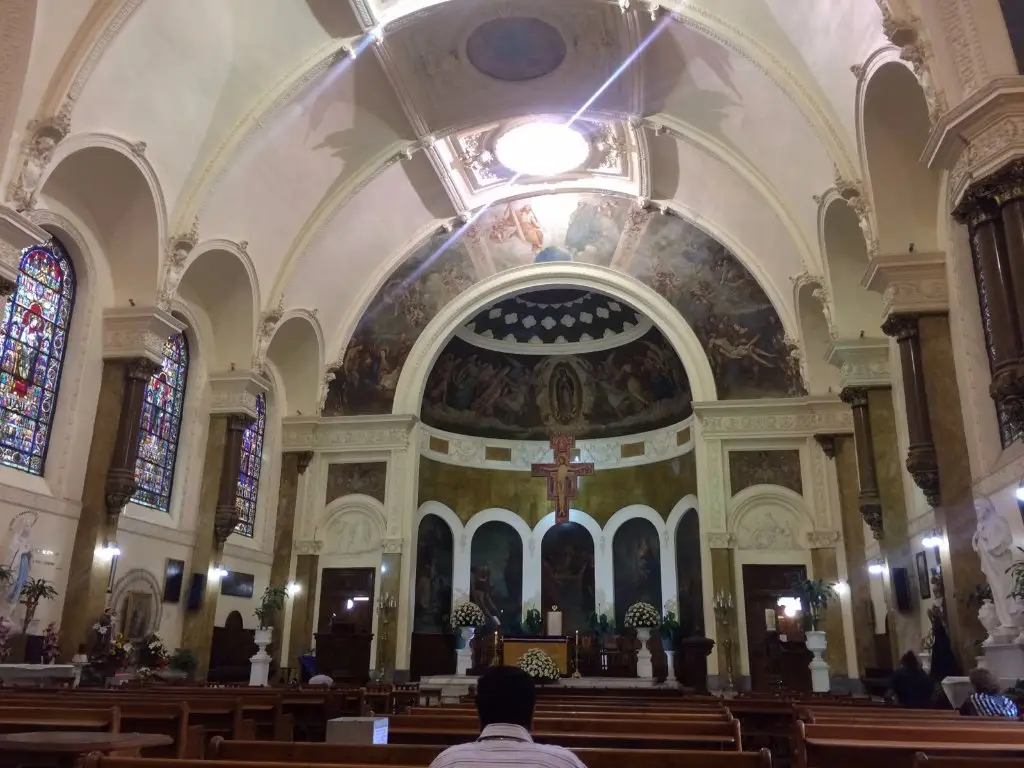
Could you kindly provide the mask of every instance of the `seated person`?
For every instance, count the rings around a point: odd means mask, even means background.
[[[934,692],[934,685],[928,674],[924,671],[915,653],[908,651],[901,659],[899,668],[893,673],[890,685],[890,695],[897,701],[900,706],[908,708],[931,708]]]
[[[1010,699],[1001,693],[998,681],[988,669],[976,668],[969,673],[969,678],[974,691],[967,699],[960,708],[960,715],[988,717],[1001,717],[1011,719],[1017,719],[1019,714],[1017,705]]]

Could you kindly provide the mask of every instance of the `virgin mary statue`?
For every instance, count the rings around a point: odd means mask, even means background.
[[[18,604],[22,589],[28,581],[32,563],[31,532],[37,518],[36,513],[25,511],[14,518],[9,527],[12,534],[9,547],[9,556],[6,563],[11,568],[11,579],[0,594],[0,615],[9,618]]]

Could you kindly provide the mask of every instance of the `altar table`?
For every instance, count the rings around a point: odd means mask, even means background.
[[[552,659],[562,675],[569,675],[569,655],[570,637],[505,637],[503,641],[503,663],[507,666],[515,666],[519,660],[528,650],[536,648],[544,652]]]
[[[5,686],[30,684],[39,685],[49,684],[58,680],[73,680],[75,675],[75,667],[71,664],[0,664],[0,684]]]

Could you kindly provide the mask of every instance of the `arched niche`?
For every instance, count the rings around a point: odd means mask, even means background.
[[[571,520],[548,527],[541,539],[541,598],[540,609],[543,615],[557,606],[562,615],[562,631],[568,634],[587,631],[590,615],[597,610],[596,581],[596,541],[585,525]]]
[[[839,370],[827,362],[829,348],[833,340],[829,314],[833,310],[828,301],[827,291],[818,282],[807,282],[796,286],[796,302],[801,335],[803,342],[804,362],[809,394],[815,395],[838,391],[839,387]]]
[[[456,556],[456,537],[450,521],[442,514],[441,505],[435,502],[436,508],[420,509],[416,527],[416,548],[414,585],[413,632],[428,633],[444,633],[450,618],[452,607],[457,594],[455,590]]]
[[[604,540],[610,543],[611,551],[610,558],[613,566],[612,581],[612,596],[616,615],[620,616],[630,605],[622,605],[619,598],[620,584],[618,571],[621,554],[617,555],[615,542],[621,528],[633,520],[640,519],[652,526],[658,542],[657,559],[661,566],[656,576],[659,582],[660,603],[654,606],[660,610],[674,592],[676,562],[674,550],[671,545],[669,524],[652,508],[646,505],[636,504],[621,508],[609,518],[603,529]],[[628,532],[629,537],[636,539],[636,531]]]
[[[582,511],[575,509],[569,509],[569,521],[583,526],[589,533],[594,543],[595,565],[595,596],[598,614],[604,611],[612,613],[613,588],[611,554],[604,531],[594,518]],[[555,525],[555,513],[551,512],[540,519],[533,529],[531,547],[534,552],[538,577],[536,593],[526,595],[525,603],[545,610],[550,609],[551,605],[544,605],[542,588],[543,574],[543,539]]]
[[[470,599],[480,607],[495,626],[500,626],[504,633],[513,632],[521,626],[522,616],[524,577],[524,542],[519,532],[509,523],[497,520],[490,520],[476,527],[470,541]]]
[[[864,152],[867,160],[880,252],[885,255],[907,253],[911,242],[917,253],[927,253],[939,250],[937,218],[939,202],[939,172],[919,161],[931,131],[927,102],[917,77],[907,65],[896,58],[893,50],[893,59],[880,64],[870,72],[864,90],[862,110]]]
[[[284,319],[276,329],[267,351],[267,360],[279,370],[288,407],[287,415],[314,415],[319,408],[320,384],[322,377],[323,343],[322,331],[315,317],[304,314],[295,314]]]
[[[622,627],[626,610],[635,603],[642,602],[652,605],[660,612],[664,602],[661,576],[663,557],[661,537],[653,523],[643,517],[635,516],[621,522],[611,539],[613,568],[615,615],[617,625]]]
[[[676,567],[675,597],[677,606],[677,614],[684,636],[700,633],[705,629],[702,560],[699,516],[696,509],[690,508],[683,513],[675,529],[673,541]]]
[[[840,337],[856,339],[862,330],[869,337],[881,337],[880,327],[882,316],[881,296],[862,287],[861,282],[868,265],[867,246],[856,214],[846,202],[837,197],[828,203],[823,215],[822,232],[833,305],[833,323]]]
[[[337,499],[328,506],[317,528],[316,538],[323,542],[322,554],[326,556],[335,555],[353,556],[382,551],[384,534],[386,528],[384,506],[378,499],[360,494],[350,494]]]
[[[471,573],[473,569],[473,553],[479,531],[492,523],[499,523],[511,528],[520,539],[521,565],[521,579],[519,591],[520,602],[519,613],[520,622],[525,613],[526,605],[536,605],[540,594],[540,572],[539,549],[534,545],[533,531],[523,518],[510,510],[501,508],[490,508],[474,514],[465,526],[464,538],[468,543],[467,563]],[[472,592],[472,582],[469,581],[469,591]]]

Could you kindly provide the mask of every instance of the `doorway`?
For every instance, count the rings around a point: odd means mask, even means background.
[[[322,572],[322,579],[317,628],[317,632],[343,635],[368,634],[372,632],[374,609],[374,592],[376,568],[325,568]]]
[[[744,593],[747,646],[752,690],[756,692],[771,692],[771,682],[766,611],[777,612],[779,597],[795,597],[794,585],[807,578],[807,568],[803,565],[742,565]],[[785,635],[789,643],[802,643],[804,639],[803,629],[799,620],[783,620],[778,626],[780,636]],[[787,688],[796,682],[787,680]]]

